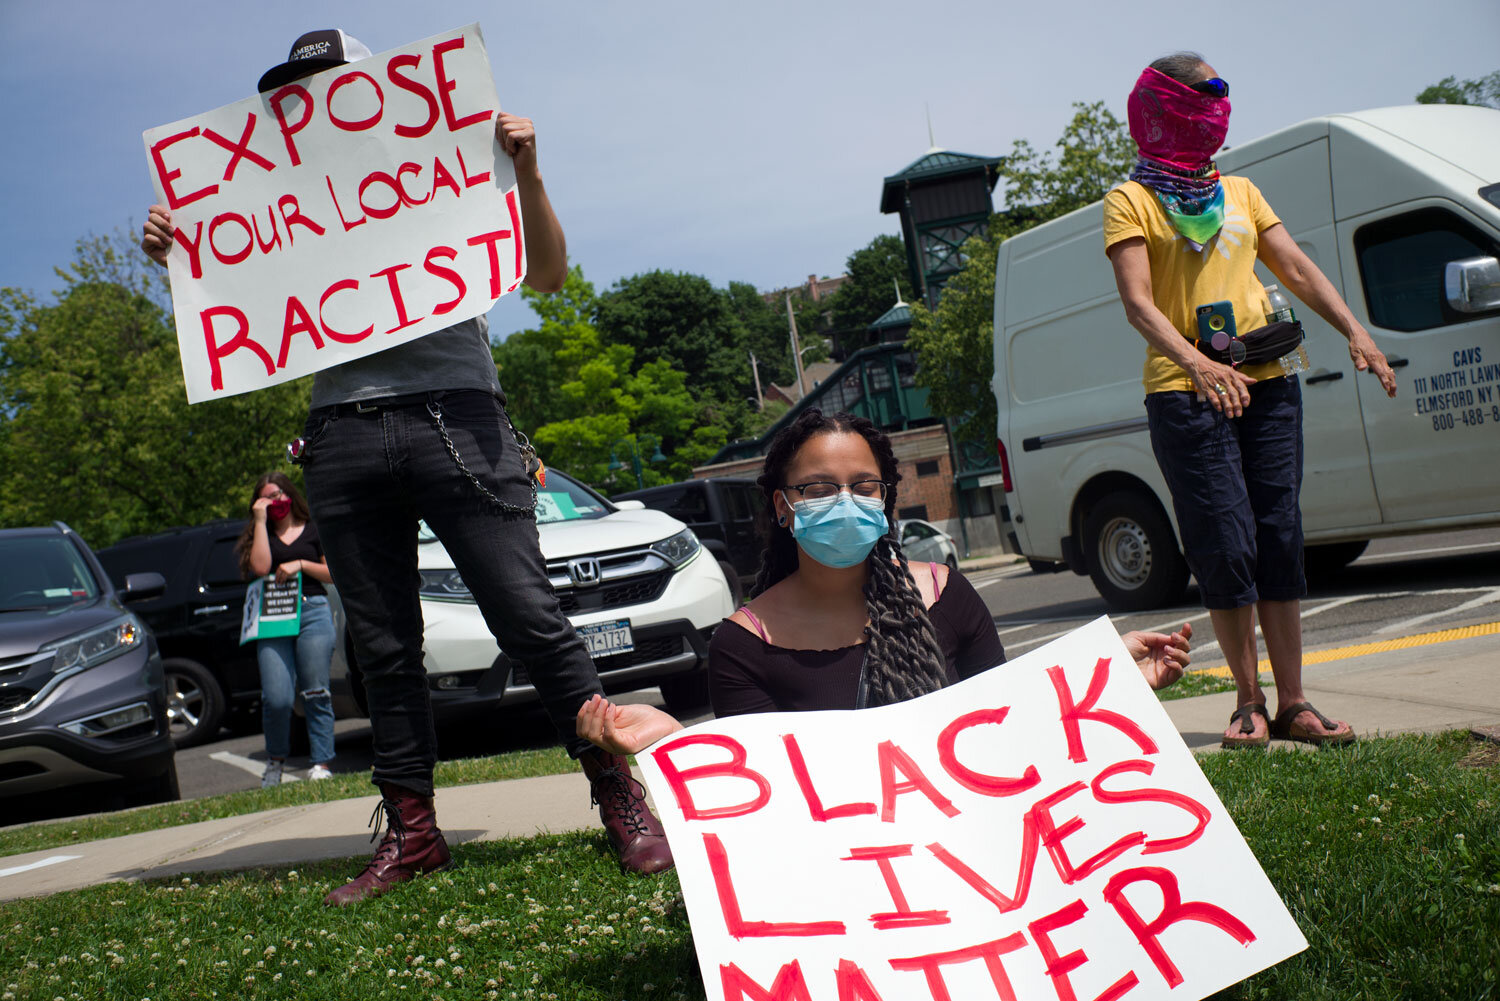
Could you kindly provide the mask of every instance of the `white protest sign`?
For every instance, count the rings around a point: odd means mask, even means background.
[[[497,99],[480,29],[477,24],[312,75],[268,93],[143,133],[158,201],[170,208],[176,232],[168,261],[183,369],[190,403],[259,389],[392,347],[481,314],[526,274],[520,206],[512,163],[494,138]]]
[[[1306,948],[1306,942],[1107,619],[1102,618],[1046,646],[958,685],[908,703],[862,711],[764,714],[707,722],[673,735],[637,757],[671,842],[710,1001],[935,1001],[1202,998]]]

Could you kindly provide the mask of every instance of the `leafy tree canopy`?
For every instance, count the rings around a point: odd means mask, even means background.
[[[1446,77],[1437,83],[1424,88],[1414,99],[1421,104],[1451,104],[1474,105],[1500,109],[1500,69],[1479,79],[1458,81],[1454,76]]]
[[[1110,189],[1127,178],[1138,152],[1125,124],[1116,118],[1101,101],[1090,103],[1074,102],[1075,113],[1055,145],[1056,152],[1039,152],[1025,139],[1016,140],[999,171],[1007,186],[1007,204],[1012,207],[1033,208],[1035,217],[1027,219],[1031,224],[1055,218],[1103,198]]]
[[[67,283],[53,304],[43,305],[15,288],[0,289],[0,469],[0,525],[11,526],[66,521],[97,548],[125,537],[247,512],[250,488],[261,472],[286,463],[283,447],[304,425],[308,387],[304,380],[190,407],[187,403],[175,334],[165,309],[163,279],[136,264],[140,253],[126,237],[80,240],[72,266],[58,271]]]
[[[900,237],[892,234],[880,234],[864,247],[850,254],[845,265],[849,279],[832,297],[832,326],[840,348],[846,354],[865,345],[867,327],[896,304],[896,287],[899,283],[901,297],[909,303],[915,301],[904,243]]]

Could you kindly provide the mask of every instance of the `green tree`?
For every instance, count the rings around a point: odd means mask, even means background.
[[[723,401],[753,397],[753,382],[748,355],[747,332],[729,297],[702,276],[657,270],[622,279],[598,298],[594,321],[606,343],[632,346],[641,365],[662,359],[680,371],[692,374],[696,393],[703,398]]]
[[[1414,99],[1421,104],[1451,104],[1474,105],[1500,109],[1500,69],[1479,79],[1458,81],[1454,76],[1446,77],[1437,83],[1424,88]]]
[[[594,286],[584,278],[581,268],[575,265],[570,269],[563,288],[557,293],[543,294],[523,285],[521,295],[540,321],[539,327],[516,332],[492,347],[502,386],[506,394],[508,412],[517,428],[529,434],[531,430],[569,415],[568,404],[558,395],[558,387],[570,376],[558,356],[568,342],[588,337],[596,304]]]
[[[951,417],[958,440],[983,440],[993,435],[996,424],[996,407],[990,384],[993,372],[993,320],[995,272],[999,245],[1005,230],[1005,218],[996,216],[987,235],[972,237],[964,243],[965,266],[946,283],[936,310],[929,311],[920,303],[912,304],[913,324],[907,342],[919,356],[916,381],[929,390],[928,404],[933,413]]]
[[[999,171],[1007,186],[1006,203],[1013,209],[1024,207],[1030,224],[1055,218],[1101,199],[1112,187],[1126,179],[1138,153],[1125,123],[1120,122],[1101,101],[1090,103],[1074,102],[1075,113],[1055,145],[1057,152],[1039,152],[1025,139],[1016,140]]]
[[[107,546],[123,536],[246,513],[253,479],[266,470],[285,463],[283,445],[303,428],[308,388],[305,380],[190,407],[187,402],[175,335],[162,305],[162,279],[135,264],[140,252],[117,237],[80,240],[72,267],[58,270],[66,285],[47,306],[16,288],[0,289],[0,469],[0,525],[42,524],[56,519],[68,522],[96,547]]]
[[[730,282],[726,292],[732,311],[744,327],[746,349],[754,353],[759,369],[760,381],[763,389],[772,383],[785,384],[791,381],[793,369],[790,354],[790,343],[785,310],[779,305],[771,305],[752,284],[741,282]]]
[[[831,297],[832,332],[838,346],[845,356],[865,345],[867,326],[895,305],[897,284],[902,298],[909,303],[915,301],[904,243],[899,236],[881,233],[864,247],[850,254],[846,262],[846,272],[850,278]]]

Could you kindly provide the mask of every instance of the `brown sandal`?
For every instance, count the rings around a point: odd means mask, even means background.
[[[1275,738],[1308,743],[1316,746],[1349,744],[1355,742],[1356,736],[1351,728],[1343,734],[1310,731],[1296,722],[1297,715],[1305,711],[1313,713],[1327,731],[1336,730],[1337,724],[1326,717],[1309,702],[1302,701],[1282,709],[1271,723],[1270,732]]]
[[[1221,748],[1232,749],[1264,749],[1269,745],[1272,722],[1263,702],[1252,702],[1239,707],[1231,715],[1230,724],[1240,721],[1239,736],[1225,736],[1221,742]],[[1258,738],[1253,736],[1254,728],[1253,717],[1256,713],[1265,719],[1267,724],[1267,733]]]

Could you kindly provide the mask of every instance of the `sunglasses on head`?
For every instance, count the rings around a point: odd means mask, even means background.
[[[1227,98],[1229,94],[1229,84],[1221,78],[1215,77],[1204,80],[1189,86],[1195,91],[1207,95],[1222,98]]]

